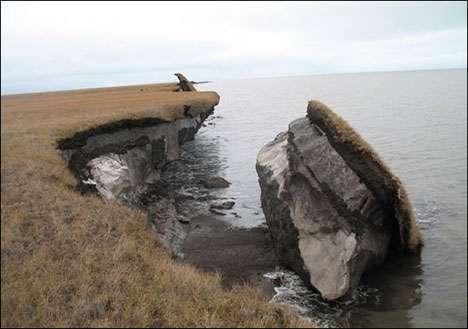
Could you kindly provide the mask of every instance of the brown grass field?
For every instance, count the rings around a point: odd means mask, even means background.
[[[75,191],[76,181],[57,152],[56,141],[80,131],[117,120],[152,117],[173,121],[183,114],[183,104],[203,107],[216,105],[220,98],[213,92],[174,92],[177,84],[154,84],[146,85],[5,96],[1,99],[1,327],[58,327],[81,326],[104,327],[305,327],[313,324],[299,319],[278,305],[269,304],[257,289],[246,285],[238,285],[229,290],[222,288],[219,275],[203,273],[192,267],[175,262],[146,225],[146,216],[119,204],[107,203],[95,195],[84,196]]]

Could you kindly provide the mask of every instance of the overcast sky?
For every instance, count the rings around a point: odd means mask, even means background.
[[[352,72],[452,68],[467,68],[467,2],[395,3],[330,3],[312,2],[290,3],[165,3],[161,2],[95,3],[39,3],[1,2],[1,94],[8,93],[167,81],[174,79],[172,73],[181,71],[194,80],[207,80]]]

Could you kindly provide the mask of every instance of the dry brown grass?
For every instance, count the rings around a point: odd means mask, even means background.
[[[223,290],[218,275],[202,273],[189,266],[175,263],[146,224],[146,216],[121,205],[106,202],[95,196],[83,196],[74,191],[75,180],[56,151],[56,140],[81,130],[114,120],[138,117],[158,117],[170,120],[177,118],[184,105],[198,105],[202,108],[218,103],[218,95],[209,92],[173,93],[176,84],[98,89],[68,92],[5,96],[1,100],[1,327],[24,326],[119,326],[170,326],[291,327],[311,325],[266,302],[260,292],[250,286],[236,286],[230,290]]]
[[[72,91],[2,96],[2,113],[15,113],[22,116],[27,116],[27,120],[35,120],[37,124],[54,129],[54,136],[58,138],[69,137],[76,132],[86,130],[107,123],[123,119],[155,118],[170,121],[184,117],[184,105],[190,105],[193,115],[207,110],[219,102],[219,96],[214,92],[174,92],[178,84],[155,84],[148,87],[140,86],[118,87],[98,89],[88,89]],[[4,118],[9,124],[10,116]]]
[[[348,123],[322,103],[318,101],[310,101],[308,105],[308,116],[312,122],[316,124],[327,133],[332,142],[340,151],[340,153],[350,166],[357,172],[360,177],[380,200],[395,210],[395,218],[398,222],[400,234],[400,248],[405,251],[418,252],[423,244],[422,236],[416,222],[410,201],[403,185],[399,178],[395,176],[374,150]]]

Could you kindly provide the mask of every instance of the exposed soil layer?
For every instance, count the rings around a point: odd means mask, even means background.
[[[137,128],[142,128],[154,126],[163,123],[167,123],[168,121],[157,118],[152,118],[148,118],[132,119],[125,119],[101,125],[84,131],[78,132],[71,137],[67,138],[59,139],[57,142],[58,147],[60,150],[76,148],[84,146],[86,142],[89,137],[101,134],[108,134],[119,130]]]

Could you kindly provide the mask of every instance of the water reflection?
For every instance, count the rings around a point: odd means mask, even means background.
[[[423,283],[423,270],[421,264],[421,257],[416,255],[408,257],[393,257],[389,259],[381,266],[376,269],[365,274],[361,280],[361,284],[377,292],[374,300],[368,300],[357,308],[350,311],[346,320],[351,327],[384,327],[388,326],[403,327],[412,327],[412,318],[409,312],[413,307],[421,303],[423,295],[422,291]]]

